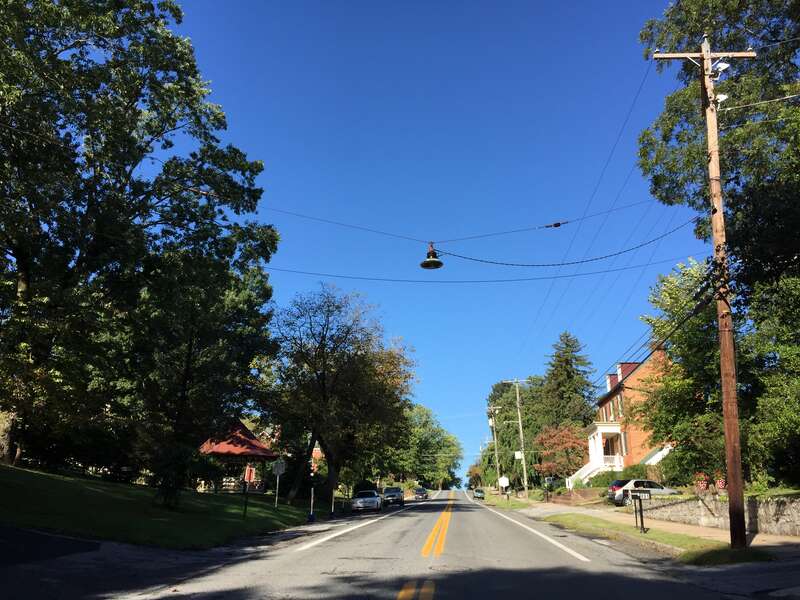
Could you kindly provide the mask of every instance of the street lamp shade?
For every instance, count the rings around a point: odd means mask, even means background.
[[[443,262],[439,259],[438,255],[433,246],[433,242],[430,242],[427,254],[426,259],[420,263],[421,268],[430,270],[442,268]]]

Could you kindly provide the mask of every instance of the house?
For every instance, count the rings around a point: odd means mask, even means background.
[[[584,484],[592,477],[605,471],[620,471],[626,467],[637,464],[656,465],[671,449],[670,445],[652,447],[649,442],[649,436],[629,415],[631,408],[644,400],[644,390],[650,380],[658,377],[666,355],[658,350],[643,362],[619,362],[615,373],[606,374],[606,392],[597,401],[597,410],[594,422],[586,429],[589,454],[589,461],[575,473],[566,480],[567,487],[572,488],[578,479]]]

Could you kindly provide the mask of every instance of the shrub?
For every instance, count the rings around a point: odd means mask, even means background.
[[[647,466],[643,464],[636,464],[624,468],[621,475],[621,479],[648,479]]]
[[[534,489],[529,491],[529,497],[531,500],[538,501],[542,501],[544,498],[544,490],[540,489]]]
[[[592,488],[597,487],[601,487],[605,488],[609,487],[614,480],[623,478],[622,472],[616,471],[608,471],[599,474],[591,478],[588,482],[587,486]]]

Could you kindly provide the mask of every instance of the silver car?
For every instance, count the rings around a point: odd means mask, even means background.
[[[368,510],[381,511],[383,504],[382,498],[376,491],[370,490],[366,490],[357,493],[351,500],[351,511],[356,512]]]
[[[651,496],[662,495],[676,495],[681,493],[679,491],[649,480],[635,479],[629,480],[617,480],[613,482],[608,491],[608,498],[617,505],[628,505],[632,503],[631,492],[644,491],[650,492]]]

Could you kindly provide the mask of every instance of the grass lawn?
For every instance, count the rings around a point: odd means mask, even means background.
[[[524,501],[513,496],[511,496],[509,500],[506,500],[505,496],[491,494],[487,492],[485,498],[482,502],[488,506],[505,509],[516,510],[531,507],[530,503]],[[476,502],[481,502],[481,500],[476,500]]]
[[[146,487],[64,476],[22,469],[0,466],[0,524],[54,531],[78,536],[181,549],[210,547],[224,543],[235,538],[293,526],[306,521],[308,507],[279,505],[275,510],[271,500],[255,494],[249,496],[247,519],[242,519],[242,495],[182,493],[180,510],[167,510],[153,504],[154,490]]]
[[[749,548],[743,551],[732,550],[725,544],[712,540],[686,535],[650,529],[643,535],[635,526],[625,525],[586,515],[571,513],[564,513],[545,517],[545,521],[560,525],[567,529],[599,537],[613,539],[636,538],[644,542],[651,541],[659,542],[684,550],[677,558],[682,562],[695,565],[711,565],[770,560],[771,556],[762,550]]]

